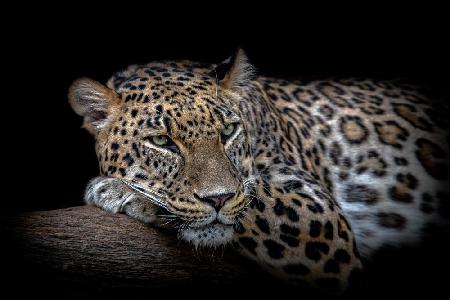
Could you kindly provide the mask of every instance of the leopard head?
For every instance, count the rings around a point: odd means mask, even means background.
[[[152,63],[141,66],[134,65],[114,75],[105,86],[91,79],[83,78],[74,82],[69,91],[69,102],[76,113],[84,117],[83,125],[95,138],[100,171],[103,176],[118,178],[132,191],[144,197],[158,208],[162,217],[174,220],[181,237],[197,246],[216,246],[228,243],[234,234],[233,227],[249,203],[248,190],[248,177],[251,172],[251,148],[248,141],[247,132],[238,108],[242,97],[242,91],[249,82],[252,68],[240,49],[235,55],[218,65],[203,65],[186,61]]]

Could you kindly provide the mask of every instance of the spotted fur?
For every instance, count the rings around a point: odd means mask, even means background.
[[[368,259],[383,246],[415,243],[420,240],[422,231],[429,223],[446,224],[449,215],[446,187],[449,183],[448,142],[445,138],[445,111],[435,111],[426,98],[410,86],[399,82],[377,81],[361,79],[302,81],[292,81],[256,76],[242,51],[219,65],[182,61],[155,62],[145,65],[133,65],[113,76],[105,86],[90,79],[80,79],[71,86],[69,94],[70,103],[76,112],[84,117],[84,127],[95,136],[101,175],[90,182],[86,192],[86,202],[114,212],[123,212],[144,222],[178,229],[179,237],[197,246],[219,246],[231,244],[244,255],[256,261],[264,268],[291,283],[306,284],[334,291],[345,289],[349,279],[361,269],[361,256]],[[163,137],[164,146],[155,143],[155,137]],[[223,128],[233,128],[232,132],[225,136]]]

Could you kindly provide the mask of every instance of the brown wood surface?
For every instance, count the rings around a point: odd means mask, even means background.
[[[102,287],[133,287],[156,288],[183,286],[215,286],[234,285],[266,277],[256,266],[233,253],[230,249],[221,249],[213,251],[194,250],[191,246],[177,240],[175,236],[141,223],[121,214],[111,214],[92,206],[81,206],[64,209],[15,214],[2,219],[2,229],[7,236],[13,253],[12,260],[17,260],[17,265],[27,266],[23,272],[39,277],[44,273],[59,282],[75,282],[83,286]],[[9,261],[10,265],[15,265],[15,261]]]

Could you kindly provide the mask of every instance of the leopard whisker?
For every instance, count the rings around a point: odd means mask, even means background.
[[[120,179],[122,182],[133,190],[144,196],[147,199],[154,204],[168,210],[168,205],[166,201],[165,201],[161,199],[165,197],[163,195],[155,191],[148,189],[146,189],[134,183],[129,182],[123,179]]]

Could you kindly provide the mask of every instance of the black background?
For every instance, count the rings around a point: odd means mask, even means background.
[[[325,12],[325,6],[313,9],[306,7],[292,7],[279,10],[260,3],[266,10],[265,14],[254,8],[245,11],[222,2],[223,7],[214,8],[211,12],[175,12],[170,8],[148,7],[130,7],[113,11],[91,11],[89,6],[82,6],[79,13],[75,5],[62,8],[58,13],[29,10],[14,21],[3,24],[3,62],[6,78],[3,82],[3,135],[4,162],[7,166],[7,188],[13,189],[14,197],[5,201],[7,207],[23,211],[59,208],[82,204],[83,191],[87,181],[98,173],[93,140],[89,134],[80,128],[82,120],[72,112],[67,102],[67,89],[74,79],[85,76],[104,82],[115,72],[131,64],[148,62],[160,59],[187,59],[211,62],[222,61],[240,47],[245,50],[249,58],[261,74],[289,78],[341,76],[358,76],[382,78],[403,77],[423,83],[436,91],[449,90],[450,48],[448,44],[449,24],[445,9],[406,6],[396,7],[388,6],[354,7],[337,10],[333,7]],[[413,252],[406,255],[385,257],[375,273],[384,278],[388,288],[402,280],[403,286],[408,288],[410,277],[403,281],[402,277],[412,269],[415,273],[428,272],[435,273],[435,269],[426,266],[426,255],[442,254],[442,245],[435,238],[431,247],[423,252]],[[393,262],[408,272],[398,272],[388,267]],[[423,286],[436,287],[436,274]],[[411,284],[423,284],[422,278],[417,279]],[[421,263],[416,264],[416,254],[422,257]],[[220,14],[223,8],[229,8],[224,14]],[[448,258],[442,266],[448,267]]]

